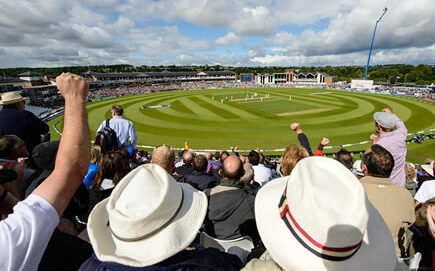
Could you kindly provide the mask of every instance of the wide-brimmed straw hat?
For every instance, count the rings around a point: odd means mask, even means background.
[[[323,157],[310,157],[302,160],[296,165],[290,176],[283,177],[272,181],[260,189],[256,197],[255,210],[257,226],[262,240],[275,262],[286,270],[323,271],[321,270],[354,271],[379,270],[387,271],[395,269],[397,261],[391,233],[380,215],[368,200],[363,187],[352,173],[340,163],[332,159]]]
[[[25,101],[28,99],[23,97],[22,97],[18,91],[14,91],[16,92],[7,92],[2,94],[1,96],[0,105],[7,105],[16,103],[20,102]]]
[[[110,197],[96,205],[89,216],[88,225],[88,232],[95,254],[99,260],[107,262],[114,262],[129,266],[149,266],[160,262],[185,249],[195,238],[203,222],[207,209],[207,199],[204,193],[198,191],[188,184],[178,183],[162,168],[155,164],[149,164],[139,167],[127,174],[114,189]]]

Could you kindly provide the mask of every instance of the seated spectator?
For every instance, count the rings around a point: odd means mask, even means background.
[[[252,192],[256,193],[260,186],[261,185],[256,182],[255,181],[254,174],[254,170],[252,165],[248,162],[243,164],[243,168],[245,172],[245,173],[240,179],[240,181],[244,183],[245,188],[252,191]]]
[[[412,196],[414,196],[416,192],[417,180],[417,171],[414,164],[406,162],[405,165],[405,171],[406,181],[405,188],[410,192]]]
[[[24,172],[24,164],[13,160],[7,160],[0,165],[0,191],[2,192],[0,195],[0,221],[6,217],[13,212],[13,208],[19,201],[19,199],[15,197],[14,193],[9,192],[9,191],[18,189],[18,183],[22,180]]]
[[[42,171],[39,176],[35,178],[26,190],[25,196],[27,197],[29,195],[51,174],[55,167],[55,162],[59,146],[60,141],[52,141],[46,142],[37,145],[34,149],[32,156],[34,162]]]
[[[388,271],[397,270],[407,270],[403,263],[398,263],[395,254],[392,238],[387,226],[381,217],[368,200],[363,188],[351,172],[341,164],[335,160],[323,157],[309,157],[300,161],[295,167],[291,175],[276,180],[261,188],[256,197],[255,210],[258,229],[262,240],[267,250],[260,258],[251,260],[242,270],[296,270],[300,271],[347,270],[357,271],[376,270]],[[341,200],[331,200],[337,198]]]
[[[202,191],[208,188],[211,188],[215,186],[219,183],[219,178],[212,174],[207,173],[207,167],[208,165],[206,157],[203,155],[196,155],[193,160],[193,166],[194,172],[191,174],[186,176],[187,179],[191,182],[196,185],[197,189]]]
[[[219,171],[221,169],[223,162],[230,154],[226,151],[225,150],[218,153],[216,154],[218,154],[218,158],[216,158],[215,165],[216,170]]]
[[[434,173],[435,171],[435,161],[431,161],[429,164],[425,164],[421,165],[421,168],[428,174],[430,179],[434,179],[435,177]]]
[[[303,159],[309,156],[308,152],[304,147],[295,145],[294,143],[286,148],[282,156],[280,171],[280,173],[282,177],[290,175],[292,171],[298,162]]]
[[[191,184],[193,187],[197,189],[197,185],[188,180],[182,175],[179,174],[174,171],[175,165],[175,154],[173,150],[170,146],[164,145],[157,147],[153,150],[151,157],[151,163],[156,164],[160,166],[178,182]]]
[[[213,160],[213,156],[211,152],[206,152],[205,155],[207,159],[208,163],[207,167],[207,171],[205,172],[209,173],[214,174],[218,169]]]
[[[89,202],[88,215],[92,210],[97,203],[110,196],[114,188],[121,180],[124,176],[130,172],[129,162],[128,155],[124,150],[120,149],[120,150],[109,151],[105,153],[103,157],[100,165],[95,177],[95,180],[89,191]]]
[[[184,151],[183,154],[182,158],[183,162],[183,165],[175,168],[175,172],[186,177],[192,174],[194,170],[192,166],[194,155],[191,151]]]
[[[337,151],[336,160],[341,163],[347,168],[352,171],[354,162],[353,158],[350,152],[346,150],[342,149],[338,152]]]
[[[6,135],[0,138],[0,157],[1,159],[12,160],[16,160],[19,158],[28,157],[29,155],[25,142],[17,136],[15,135]]]
[[[364,172],[363,174],[361,167],[362,160],[357,160],[353,162],[352,170],[353,174],[359,179],[363,177],[364,176]]]
[[[33,160],[38,167],[42,169],[42,172],[33,181],[28,187],[25,194],[25,197],[31,195],[34,190],[42,183],[48,178],[55,168],[56,157],[58,152],[59,145],[59,141],[50,141],[39,144],[35,147],[32,156]],[[87,213],[88,208],[89,196],[87,190],[82,183],[76,191],[72,199],[65,210],[62,216],[61,223],[63,223],[62,219],[67,219],[71,222],[75,222],[75,216],[81,217]],[[75,231],[75,229],[69,229],[68,232]]]
[[[21,161],[21,159],[29,158],[29,154],[25,142],[17,136],[13,135],[6,135],[0,138],[0,161],[4,162],[4,161],[8,160]],[[40,169],[31,168],[25,163],[24,171],[24,175],[22,179],[18,185],[18,192],[14,193],[17,199],[21,199],[25,197],[26,190],[30,184],[40,173]]]
[[[434,169],[434,161],[433,161],[429,164],[422,164],[417,172],[417,190],[420,188],[425,181],[431,180],[435,179],[434,176],[435,178],[433,167]]]
[[[85,177],[83,181],[85,187],[89,189],[93,183],[94,181],[95,174],[97,173],[101,159],[101,147],[99,146],[92,146],[90,152],[90,163],[88,168],[88,172]]]
[[[407,256],[409,240],[406,240],[405,232],[408,227],[415,222],[415,216],[413,199],[409,192],[404,188],[392,182],[389,176],[394,167],[394,158],[386,149],[379,145],[375,144],[368,149],[364,155],[361,166],[364,176],[360,181],[366,190],[367,196],[370,201],[378,211],[391,231],[395,246],[398,258]]]
[[[271,180],[272,176],[272,171],[263,164],[260,163],[260,156],[258,152],[254,150],[251,150],[248,156],[249,163],[253,165],[254,171],[254,175],[255,181],[261,185],[262,186]]]
[[[110,197],[97,204],[89,217],[88,229],[89,235],[95,254],[81,266],[80,271],[109,270],[205,270],[238,270],[243,266],[237,256],[227,254],[210,248],[206,249],[191,247],[191,243],[197,235],[207,211],[207,199],[204,193],[198,191],[188,184],[178,183],[161,167],[152,163],[141,166],[130,172],[114,190]]]
[[[254,203],[255,199],[254,193],[244,188],[244,184],[239,180],[244,174],[243,164],[237,156],[229,156],[224,160],[221,171],[222,179],[218,186],[206,191],[209,196],[209,203],[205,225],[205,231],[210,235],[219,239],[233,239],[245,236],[250,236],[257,243],[259,239],[255,223]]]
[[[415,208],[418,208],[427,201],[435,197],[435,180],[429,180],[431,181],[426,181],[424,182],[416,193],[414,197],[415,201]]]
[[[64,73],[56,78],[56,85],[65,100],[64,129],[58,152],[56,165],[52,174],[27,197],[24,201],[17,203],[13,210],[13,214],[0,222],[0,261],[4,270],[36,270],[39,264],[44,251],[47,246],[49,239],[59,222],[59,217],[64,211],[84,177],[89,161],[88,157],[82,155],[89,152],[89,144],[90,140],[85,105],[88,88],[87,82],[80,77],[69,73]],[[0,201],[0,206],[12,208],[8,200],[9,194],[0,184],[0,195],[6,194],[6,201]]]

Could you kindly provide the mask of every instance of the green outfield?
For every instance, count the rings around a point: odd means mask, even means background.
[[[373,113],[389,106],[406,124],[409,132],[415,132],[435,128],[434,116],[435,104],[413,98],[332,90],[310,89],[262,88],[254,89],[232,89],[175,91],[125,97],[88,104],[89,122],[91,134],[95,135],[96,130],[103,120],[110,117],[111,104],[118,103],[125,108],[124,117],[134,122],[138,135],[138,144],[152,146],[167,144],[177,147],[183,147],[184,141],[188,141],[193,149],[225,149],[237,145],[242,149],[252,149],[258,147],[265,149],[283,148],[292,143],[297,143],[296,135],[287,127],[293,122],[300,122],[305,133],[309,136],[313,148],[323,136],[328,137],[331,145],[340,145],[368,140],[370,134],[374,132]],[[435,147],[435,140],[427,140],[421,145],[413,143],[408,145],[408,160],[420,163],[427,159],[434,159]],[[170,107],[141,109],[142,106],[165,105]],[[368,146],[356,146],[349,149],[363,149]],[[51,127],[60,119],[50,121]],[[58,122],[58,128],[62,129],[62,122]]]

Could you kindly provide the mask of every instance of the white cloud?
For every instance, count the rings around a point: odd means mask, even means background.
[[[251,58],[257,57],[261,57],[265,56],[265,50],[264,48],[259,46],[255,46],[255,47],[250,48],[248,52],[248,56]]]
[[[434,51],[435,39],[435,5],[432,0],[411,1],[407,0],[386,1],[370,0],[222,0],[218,1],[204,0],[85,0],[68,1],[47,0],[0,0],[0,66],[28,66],[126,63],[158,65],[163,64],[279,65],[318,65],[365,64],[374,24],[387,2],[389,10],[378,26],[372,63],[435,63]],[[233,51],[223,51],[221,47],[241,44]],[[226,35],[216,37],[215,30]],[[210,35],[201,35],[202,31],[210,31]],[[198,28],[201,33],[191,33]]]
[[[239,43],[242,39],[238,36],[232,32],[229,32],[229,33],[222,37],[216,39],[216,43],[217,45],[221,45],[225,46],[230,45],[237,43]]]

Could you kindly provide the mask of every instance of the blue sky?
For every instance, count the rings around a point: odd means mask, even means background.
[[[0,0],[0,67],[88,65],[125,63],[135,65],[169,65],[216,64],[232,66],[268,66],[361,65],[365,64],[375,22],[386,5],[389,10],[379,25],[372,57],[372,64],[408,63],[413,64],[435,64],[435,5],[433,0],[322,0],[219,0],[76,0],[72,1],[52,0]]]

